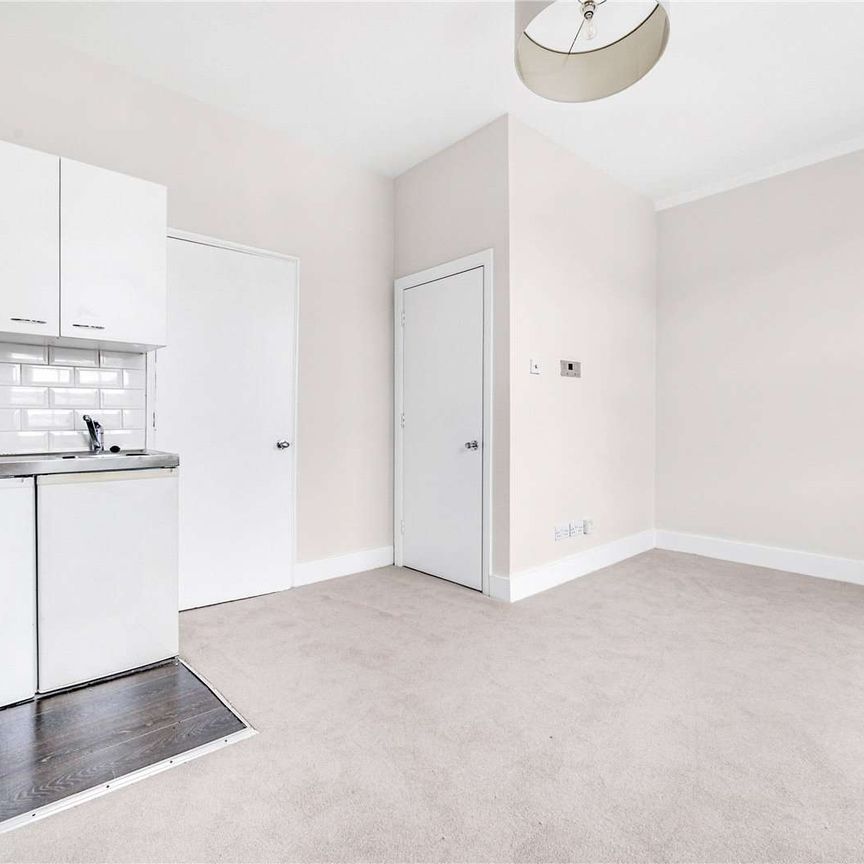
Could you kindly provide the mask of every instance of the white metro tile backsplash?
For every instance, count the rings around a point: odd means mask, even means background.
[[[44,346],[24,345],[5,343],[0,343],[0,362],[7,363],[25,363],[44,364],[48,362],[46,349]]]
[[[101,351],[100,367],[104,368],[129,369],[141,370],[145,369],[145,355],[121,352]]]
[[[20,409],[0,409],[0,431],[15,431],[21,429]]]
[[[88,450],[89,441],[82,415],[90,414],[104,427],[106,448],[116,445],[125,450],[141,448],[145,445],[146,360],[144,354],[76,348],[21,345],[0,342],[0,454]]]
[[[20,384],[20,366],[6,363],[0,363],[0,385],[16,385]]]
[[[49,364],[57,366],[90,367],[99,367],[99,351],[95,349],[89,349],[58,347],[53,346],[49,348]]]
[[[145,428],[145,411],[136,409],[126,409],[122,411],[122,420],[123,428],[128,429],[141,429]],[[109,411],[104,411],[103,414],[113,414],[119,412]]]
[[[21,453],[32,453],[47,452],[49,448],[49,432],[15,431],[1,431],[0,436],[0,453],[10,454]]]
[[[109,370],[80,368],[76,370],[76,385],[80,387],[102,387],[119,388],[123,386],[123,374],[122,370]]]
[[[48,386],[55,385],[70,386],[74,383],[73,378],[73,369],[64,367],[21,365],[21,384],[28,386],[36,386],[43,385]]]
[[[141,430],[106,430],[104,434],[105,442],[105,446],[109,447],[117,445],[123,450],[144,448],[145,442],[145,433],[142,428]]]
[[[17,407],[22,406],[39,407],[48,405],[48,392],[47,388],[43,388],[16,386],[0,386],[0,407],[13,406]]]
[[[52,388],[50,395],[50,402],[53,407],[88,407],[99,406],[99,390],[95,388],[86,389],[76,388]]]
[[[21,410],[21,429],[29,431],[52,430],[72,430],[74,426],[74,413],[70,410],[60,410],[27,408]]]
[[[88,442],[89,438],[87,433],[76,431],[49,432],[49,442],[48,451],[59,452],[88,450],[89,446]]]
[[[144,370],[124,370],[122,374],[123,376],[123,387],[130,389],[144,389],[146,386],[146,374]]]
[[[101,389],[101,406],[104,408],[125,408],[144,409],[145,405],[145,392],[142,390],[121,390]]]

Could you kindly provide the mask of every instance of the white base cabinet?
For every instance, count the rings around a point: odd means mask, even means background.
[[[178,507],[177,468],[39,476],[37,483],[37,516],[39,527],[38,654],[39,692],[48,692],[164,660],[178,654]]]
[[[36,691],[36,586],[34,480],[30,478],[0,478],[0,707],[32,698]]]

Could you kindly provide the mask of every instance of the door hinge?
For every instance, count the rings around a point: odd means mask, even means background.
[[[406,321],[406,314],[404,310],[403,310],[401,314],[401,326],[405,327]]]
[[[403,412],[400,417],[400,424],[401,428],[405,428],[405,415]]]

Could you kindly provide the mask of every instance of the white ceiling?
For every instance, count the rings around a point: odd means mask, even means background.
[[[569,105],[547,102],[526,91],[513,71],[512,4],[495,2],[288,3],[3,3],[0,7],[0,28],[26,27],[173,89],[288,132],[308,144],[336,152],[377,171],[393,176],[508,111],[664,206],[864,146],[864,2],[688,2],[673,2],[671,40],[665,56],[647,77],[627,91],[596,103]]]

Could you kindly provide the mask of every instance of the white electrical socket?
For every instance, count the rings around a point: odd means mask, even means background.
[[[582,535],[584,530],[583,526],[583,522],[580,520],[575,520],[569,522],[569,532],[571,537]]]
[[[556,542],[570,537],[569,523],[565,523],[554,526],[554,538]]]
[[[594,519],[587,519],[583,521],[583,531],[586,535],[594,533],[595,528]]]

